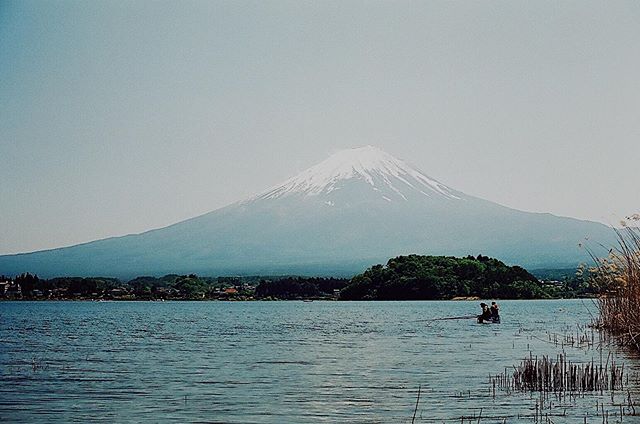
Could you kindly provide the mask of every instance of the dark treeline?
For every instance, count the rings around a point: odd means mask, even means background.
[[[253,299],[278,299],[337,298],[337,292],[348,284],[349,279],[293,277],[268,277],[254,276],[232,277],[201,277],[194,274],[184,275],[169,274],[162,277],[142,276],[126,281],[105,277],[59,277],[51,279],[43,279],[29,273],[25,273],[12,278],[0,275],[0,297],[11,299],[107,299],[128,300],[187,299],[191,300],[212,299],[248,300]]]
[[[161,299],[191,299],[214,298],[237,296],[247,296],[252,294],[252,282],[257,281],[257,277],[220,277],[216,278],[200,277],[194,274],[186,275],[180,275],[172,274],[161,277],[143,276],[126,281],[108,277],[60,277],[49,279],[42,279],[35,275],[25,273],[12,278],[4,276],[0,277],[0,295],[6,298],[31,299],[112,299],[131,300],[138,299],[142,300]]]
[[[470,256],[462,258],[439,256],[410,255],[397,257],[389,260],[386,266],[376,265],[368,269],[363,273],[352,278],[351,284],[341,291],[340,298],[346,300],[426,300],[449,299],[456,297],[466,297],[524,299],[566,297],[567,287],[561,283],[545,284],[520,266],[508,266],[499,260],[480,255],[476,257]]]
[[[266,300],[319,299],[363,300],[432,300],[459,297],[499,298],[504,299],[562,298],[593,296],[593,291],[587,277],[572,275],[570,271],[547,271],[539,275],[547,278],[540,280],[519,266],[508,266],[499,260],[483,256],[458,258],[454,257],[408,255],[390,259],[385,266],[376,265],[350,279],[288,276],[274,277],[250,276],[234,277],[202,277],[194,274],[184,275],[170,274],[162,277],[142,276],[126,281],[105,277],[63,277],[46,279],[27,273],[11,278],[0,275],[0,297],[12,299],[105,299],[136,300],[179,299],[230,299],[239,300],[262,299]]]
[[[349,284],[349,279],[331,278],[315,278],[293,277],[288,277],[272,281],[268,280],[262,280],[255,290],[255,297],[261,299],[269,299],[267,298],[288,300],[295,299],[332,298],[337,297],[340,291]]]

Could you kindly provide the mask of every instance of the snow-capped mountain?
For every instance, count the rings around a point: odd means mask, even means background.
[[[293,195],[303,195],[307,196],[326,195],[341,188],[341,184],[347,180],[354,179],[364,181],[385,200],[390,201],[397,197],[407,202],[407,191],[416,192],[426,196],[442,196],[454,199],[459,199],[450,188],[427,176],[400,160],[373,146],[366,146],[358,148],[344,150],[334,154],[324,161],[312,167],[259,195],[254,199],[275,199]],[[391,198],[385,195],[391,193]]]
[[[126,277],[140,275],[195,272],[205,275],[236,274],[351,274],[396,255],[413,253],[447,255],[485,254],[528,267],[550,267],[573,266],[588,260],[588,254],[577,246],[586,238],[606,245],[613,242],[613,232],[602,224],[512,209],[456,191],[406,163],[372,146],[341,151],[282,183],[246,200],[173,225],[139,234],[100,240],[70,247],[23,254],[0,256],[0,274],[14,274],[27,271],[43,276],[66,275],[104,275]]]

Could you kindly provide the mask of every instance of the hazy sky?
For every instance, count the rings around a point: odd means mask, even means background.
[[[254,1],[196,2],[160,1],[0,1],[0,254],[60,246],[155,228],[206,212],[266,189],[338,150],[370,143],[412,163],[431,176],[456,189],[515,208],[616,223],[621,216],[640,211],[638,168],[640,157],[640,2],[538,1],[413,1]]]

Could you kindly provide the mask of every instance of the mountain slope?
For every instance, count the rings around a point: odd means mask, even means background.
[[[545,214],[522,212],[461,193],[429,177],[405,163],[374,147],[368,146],[340,152],[279,185],[249,199],[167,227],[139,234],[107,239],[70,247],[17,255],[0,256],[0,274],[13,274],[25,271],[36,272],[42,276],[65,275],[110,275],[129,278],[134,275],[195,272],[205,274],[258,273],[352,274],[376,262],[385,262],[390,257],[409,253],[447,255],[486,254],[505,261],[531,267],[572,266],[589,258],[578,246],[586,237],[607,244],[613,241],[612,230],[601,224]]]

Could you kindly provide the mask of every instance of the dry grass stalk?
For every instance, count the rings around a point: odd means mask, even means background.
[[[616,231],[618,238],[618,247],[611,250],[607,258],[597,258],[592,255],[597,265],[589,270],[591,283],[599,292],[598,304],[600,315],[594,324],[616,336],[621,343],[640,349],[640,230],[638,226],[640,219],[640,214],[636,214],[623,222],[623,228]]]
[[[557,392],[587,392],[620,391],[624,389],[624,366],[619,366],[614,363],[598,364],[593,362],[581,364],[571,363],[562,353],[554,360],[546,356],[539,358],[531,356],[526,359],[509,374],[508,370],[503,374],[491,378],[492,386],[504,389],[522,391]]]

